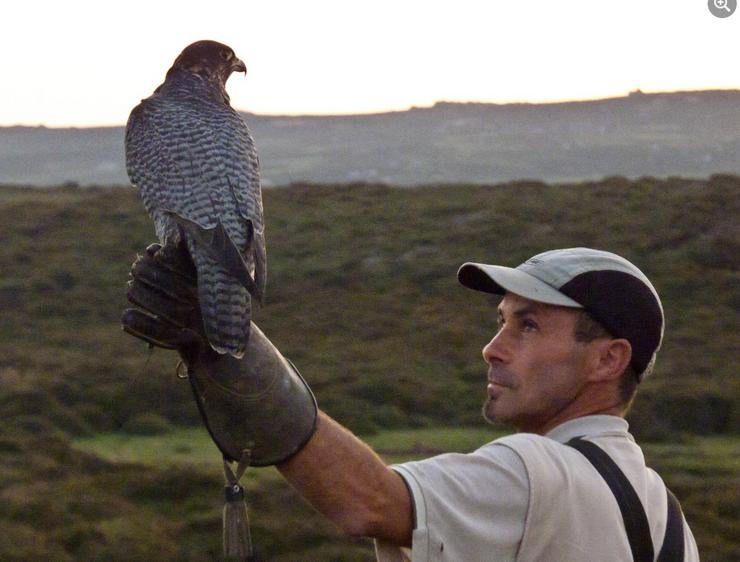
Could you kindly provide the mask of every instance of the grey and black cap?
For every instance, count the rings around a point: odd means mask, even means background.
[[[614,337],[627,339],[632,347],[632,364],[640,380],[651,370],[662,341],[664,326],[663,308],[656,290],[646,276],[631,262],[613,253],[586,248],[570,248],[550,251],[536,255],[515,268],[469,262],[462,265],[458,272],[458,279],[464,286],[480,291],[502,295],[509,292],[537,302],[584,309]]]

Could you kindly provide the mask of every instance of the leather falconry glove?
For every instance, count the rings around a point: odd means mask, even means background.
[[[244,488],[238,483],[249,465],[260,466],[275,464],[289,458],[304,446],[316,430],[317,406],[311,390],[293,365],[285,359],[256,325],[251,323],[251,332],[243,358],[237,359],[228,354],[220,355],[207,343],[197,296],[196,271],[184,243],[176,247],[153,244],[133,263],[127,296],[136,307],[125,310],[122,317],[123,329],[153,346],[177,350],[182,358],[201,417],[213,440],[223,454],[226,483],[223,516],[223,546],[225,560],[253,560]],[[228,461],[239,461],[234,472]]]
[[[197,298],[196,272],[186,248],[181,244],[176,247],[153,244],[133,263],[127,297],[137,308],[125,309],[121,321],[125,331],[154,346],[177,350],[182,357],[201,416],[211,436],[226,460],[244,462],[253,466],[272,465],[288,459],[305,445],[316,429],[317,407],[312,391],[293,365],[285,359],[258,327],[253,322],[244,358],[237,359],[228,354],[220,355],[211,348],[206,339]]]

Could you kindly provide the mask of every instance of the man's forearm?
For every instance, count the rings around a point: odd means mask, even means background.
[[[413,521],[410,495],[402,478],[387,466],[373,450],[324,413],[320,412],[315,433],[304,448],[287,461],[278,465],[280,472],[314,507],[346,532],[356,536],[370,536],[403,546],[410,546]]]

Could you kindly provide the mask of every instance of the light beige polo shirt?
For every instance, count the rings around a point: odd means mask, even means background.
[[[642,451],[629,433],[627,421],[617,416],[589,416],[565,422],[544,436],[522,433],[500,438],[469,454],[444,454],[424,460],[392,466],[406,481],[412,497],[416,522],[411,551],[380,542],[375,543],[378,562],[463,562],[494,561],[589,562],[632,561],[621,514],[614,496],[601,476],[581,453],[562,444],[578,435],[592,441],[608,453],[629,479],[647,512],[656,556],[662,545],[666,523],[666,494],[663,482],[653,470],[646,467]],[[694,537],[684,521],[685,562],[699,561]]]

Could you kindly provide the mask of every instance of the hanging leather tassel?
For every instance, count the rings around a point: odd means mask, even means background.
[[[223,548],[225,561],[248,561],[252,559],[252,548],[244,487],[239,484],[240,480],[250,463],[251,452],[247,449],[243,451],[242,457],[237,466],[236,475],[232,470],[227,460],[224,458],[224,473],[226,478],[225,495],[225,504],[223,510]]]

